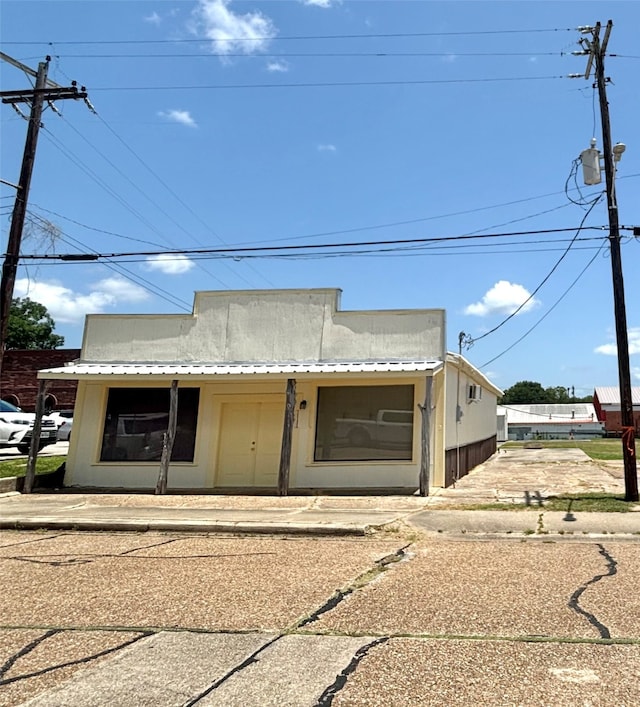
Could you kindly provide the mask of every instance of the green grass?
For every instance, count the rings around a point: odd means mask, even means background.
[[[554,497],[549,497],[544,504],[544,509],[548,511],[561,511],[566,513],[587,512],[630,512],[637,504],[625,501],[623,496],[619,495],[593,492],[595,493],[564,494]]]
[[[601,439],[585,440],[534,440],[523,442],[508,441],[501,447],[506,449],[513,448],[521,448],[535,445],[536,447],[561,449],[562,448],[573,449],[577,448],[582,450],[591,458],[595,460],[622,460],[622,443],[620,439],[602,438]]]
[[[452,510],[487,511],[524,511],[539,510],[543,507],[538,504],[512,503],[497,502],[489,503],[450,503],[434,506],[429,508],[430,512],[432,510],[436,511],[441,510],[447,511]]]
[[[562,494],[544,499],[541,504],[509,503],[503,503],[453,504],[440,507],[434,507],[433,510],[505,511],[560,511],[566,513],[591,512],[630,512],[639,504],[625,501],[622,495],[594,492],[592,493]]]
[[[0,462],[0,478],[17,477],[24,476],[26,472],[27,460],[24,456],[23,458],[12,459]],[[59,468],[62,463],[66,460],[66,456],[49,456],[45,457],[38,457],[36,465],[36,474],[42,474],[52,472]]]

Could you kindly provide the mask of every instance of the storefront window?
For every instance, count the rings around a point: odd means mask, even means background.
[[[103,433],[103,439],[100,460],[114,462],[139,461],[160,461],[162,452],[164,435],[167,430],[169,417],[170,392],[168,388],[110,388],[109,393]],[[193,461],[199,399],[199,389],[193,388],[178,389],[178,405],[176,433],[172,452],[171,461]]]
[[[363,386],[323,387],[318,390],[317,418],[314,461],[323,461],[411,460],[413,445],[413,423],[414,389],[412,385],[392,386]]]

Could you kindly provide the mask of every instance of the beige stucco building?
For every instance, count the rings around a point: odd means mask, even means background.
[[[98,487],[118,489],[154,489],[169,418],[172,381],[177,388],[177,424],[168,476],[168,489],[179,491],[279,490],[392,490],[406,493],[447,485],[492,454],[496,444],[496,398],[502,392],[461,356],[445,352],[445,310],[437,309],[368,311],[341,311],[338,289],[197,292],[192,315],[88,315],[80,360],[66,366],[39,372],[44,380],[77,379],[78,385],[73,431],[66,467],[65,486]]]

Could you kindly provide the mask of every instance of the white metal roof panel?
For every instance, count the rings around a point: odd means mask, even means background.
[[[352,361],[348,362],[321,362],[261,363],[182,364],[172,363],[72,363],[63,367],[40,370],[37,377],[46,379],[61,378],[75,378],[113,376],[167,376],[190,377],[217,376],[296,375],[304,374],[317,375],[359,373],[405,373],[435,371],[443,365],[442,361],[375,361],[371,362]]]
[[[597,417],[594,405],[590,403],[570,403],[568,404],[550,404],[508,405],[502,406],[506,411],[507,419],[509,424],[559,424],[564,423],[583,424],[591,422],[597,422]]]

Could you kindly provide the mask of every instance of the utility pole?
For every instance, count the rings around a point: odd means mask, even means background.
[[[0,59],[6,61],[36,78],[35,85],[33,89],[0,92],[3,103],[12,104],[17,111],[16,103],[30,103],[31,107],[20,175],[16,190],[16,194],[0,283],[0,375],[2,370],[2,361],[5,347],[8,323],[19,259],[28,198],[36,151],[39,130],[41,126],[41,118],[45,102],[51,104],[53,100],[87,98],[86,91],[79,91],[74,81],[71,87],[62,87],[47,79],[50,57],[39,63],[37,72],[0,51]]]
[[[628,337],[621,256],[618,209],[615,187],[615,163],[624,149],[622,145],[617,149],[612,146],[609,110],[606,92],[606,85],[609,79],[605,77],[604,58],[613,23],[609,19],[602,42],[600,39],[601,24],[597,23],[594,27],[582,27],[578,29],[585,35],[591,35],[590,40],[585,36],[580,42],[584,50],[573,54],[585,54],[589,56],[584,78],[588,79],[593,65],[595,65],[595,76],[599,99],[603,145],[603,151],[609,224],[609,238],[611,257],[616,332],[621,411],[622,445],[624,465],[625,501],[635,502],[639,501],[635,444],[635,432],[630,371]]]

